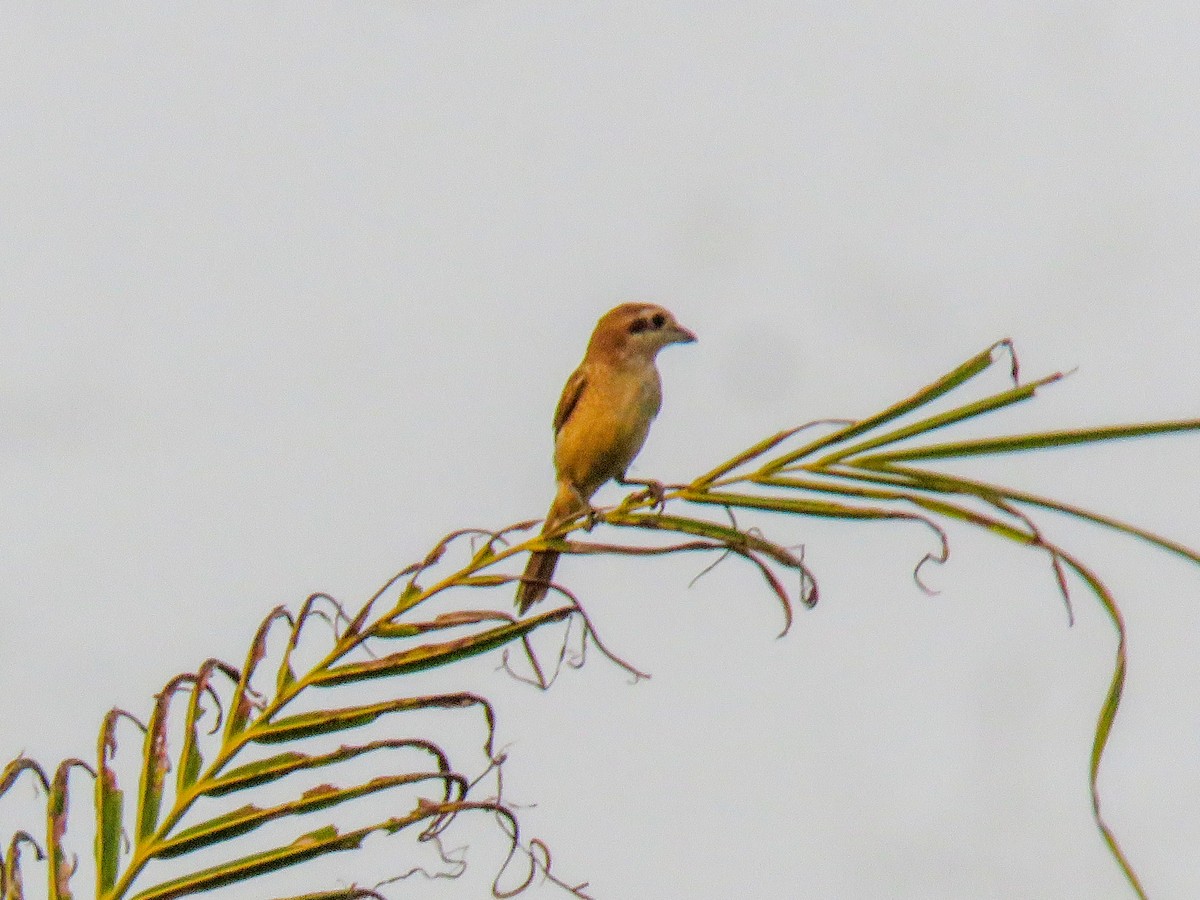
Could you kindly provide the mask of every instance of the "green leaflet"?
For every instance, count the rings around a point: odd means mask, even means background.
[[[963,457],[1017,452],[1164,434],[1200,429],[1200,420],[1178,420],[1164,422],[1057,431],[942,443],[864,456],[856,461],[863,466],[882,462]]]
[[[474,575],[466,576],[457,580],[457,586],[480,587],[494,587],[512,582],[511,576],[495,574],[485,574],[483,575]]]
[[[177,794],[183,794],[194,785],[199,775],[203,762],[194,730],[189,729],[178,771],[178,775],[176,788]]]
[[[115,728],[121,712],[114,709],[106,716],[101,730],[97,756],[97,776],[95,780],[95,803],[97,822],[95,841],[95,853],[97,897],[110,889],[115,883],[120,856],[124,795],[118,785],[115,772],[108,762],[117,749]]]
[[[224,737],[227,744],[247,726],[253,707],[251,696],[250,682],[258,665],[265,656],[267,639],[275,621],[282,619],[292,624],[291,615],[285,607],[277,606],[267,616],[260,625],[251,643],[243,669],[238,674],[232,707],[227,718]]]
[[[1062,373],[1055,373],[1042,379],[918,421],[909,425],[856,444],[849,445],[825,456],[812,465],[822,467],[846,458],[861,454],[868,450],[894,443],[941,428],[1030,399],[1038,389],[1062,378]]]
[[[203,764],[203,760],[199,747],[199,721],[204,713],[203,700],[212,689],[210,683],[215,672],[222,672],[235,683],[240,682],[239,673],[218,660],[209,659],[205,662],[196,673],[190,694],[184,729],[184,742],[177,773],[176,794],[184,797],[198,778]]]
[[[296,800],[267,808],[248,805],[182,831],[174,837],[160,843],[155,849],[154,856],[158,858],[170,858],[225,841],[254,830],[269,822],[282,818],[326,809],[348,801],[399,786],[434,780],[445,782],[454,777],[441,773],[422,772],[391,776],[381,776],[362,784],[340,789],[329,785],[323,785],[307,791]]]
[[[147,729],[142,752],[142,769],[139,781],[137,820],[137,839],[144,839],[153,833],[158,823],[167,772],[171,768],[167,747],[168,712],[173,695],[192,676],[180,675],[172,679],[158,696]]]
[[[98,804],[97,813],[100,824],[96,840],[97,872],[97,883],[98,893],[110,889],[115,883],[120,856],[122,817],[124,809],[124,793],[117,787],[115,774],[111,768],[106,767],[101,771],[97,781]]]
[[[702,493],[685,492],[681,497],[691,502],[735,508],[763,510],[788,514],[847,519],[879,519],[898,518],[897,514],[889,510],[798,498],[768,497],[724,491],[707,491]]]
[[[283,696],[298,680],[291,663],[292,655],[298,645],[302,631],[309,618],[315,615],[325,616],[316,610],[317,600],[326,600],[340,610],[340,604],[326,593],[311,594],[305,601],[291,626],[287,643],[277,670],[275,690],[277,696]]]
[[[423,592],[414,581],[406,585],[390,615],[385,618],[392,619],[414,607],[423,598]]]
[[[430,630],[426,623],[411,623],[383,622],[373,626],[373,633],[376,637],[388,639],[403,639],[417,636]]]
[[[1031,494],[956,476],[947,476],[919,469],[890,465],[880,472],[899,474],[917,488],[937,490],[940,483],[953,482],[965,493],[1000,496],[1017,503],[1036,506],[1057,511],[1077,519],[1090,521],[1124,533],[1180,556],[1194,563],[1200,564],[1200,554],[1177,542],[1135,526],[1079,507]]]
[[[877,500],[905,502],[930,512],[963,522],[983,527],[1009,539],[1022,543],[1030,543],[1029,535],[1000,521],[960,505],[932,498],[910,490],[891,490],[835,484],[823,484],[819,481],[782,476],[776,476],[769,479],[760,479],[761,482],[811,491],[824,491]],[[880,518],[911,518],[911,515],[895,511],[877,510]],[[844,463],[838,474],[843,474],[847,477],[857,477],[857,473],[848,471]],[[937,493],[967,493],[961,491],[945,490]]]
[[[300,714],[281,718],[269,724],[257,724],[247,731],[248,739],[261,744],[274,744],[332,733],[372,723],[382,716],[390,713],[423,708],[462,708],[482,702],[481,698],[468,694],[453,694],[404,698],[373,704]]]
[[[742,531],[734,527],[710,521],[674,515],[625,514],[619,512],[606,515],[606,522],[657,531],[664,530],[708,539],[737,552],[747,552],[761,554],[789,568],[803,569],[803,561],[787,548],[766,539],[754,531]],[[638,548],[619,548],[631,552],[640,552]],[[708,493],[710,497],[719,495]]]
[[[688,487],[694,490],[702,490],[722,476],[736,469],[782,443],[806,428],[808,426],[798,426],[781,431],[759,442],[691,482]]]
[[[44,791],[49,792],[50,788],[50,780],[46,773],[36,761],[28,757],[22,755],[9,762],[0,773],[0,797],[4,796],[21,775],[27,772],[37,779]]]
[[[399,700],[375,704],[294,715],[281,718],[269,724],[257,724],[247,731],[247,735],[253,742],[265,744],[288,742],[318,735],[327,734],[372,723],[381,716],[390,713],[420,707],[419,698],[404,698]]]
[[[24,831],[18,831],[12,836],[6,855],[0,859],[0,900],[24,900],[23,877],[21,865],[22,845],[26,844],[33,847],[37,859],[42,861],[45,857],[43,852],[31,835]],[[0,786],[3,786],[3,779],[0,779]]]
[[[841,428],[779,458],[767,464],[765,470],[776,471],[827,446],[848,440],[898,418],[941,397],[973,378],[992,365],[996,349],[1005,345],[1011,353],[1010,341],[999,341],[909,397],[872,416]]]
[[[312,770],[342,762],[379,750],[410,748],[419,749],[435,757],[439,765],[439,772],[449,772],[448,761],[435,744],[415,739],[377,740],[361,746],[342,746],[338,750],[325,754],[311,755],[293,751],[280,754],[235,768],[219,778],[206,783],[203,793],[208,796],[221,796],[276,781],[294,772]]]
[[[69,882],[75,868],[62,842],[66,832],[69,807],[69,778],[72,768],[82,768],[96,775],[86,763],[76,758],[71,758],[60,763],[51,782],[47,803],[47,822],[46,851],[49,867],[48,897],[52,900],[69,900],[73,897]]]
[[[335,852],[357,848],[368,835],[377,832],[393,833],[431,816],[433,813],[419,809],[408,816],[389,819],[380,823],[341,834],[334,826],[327,826],[302,836],[289,845],[240,858],[234,861],[206,869],[140,892],[131,900],[170,900],[240,882],[260,875],[290,867],[308,860]]]
[[[564,619],[572,613],[572,608],[563,607],[455,640],[427,644],[372,660],[331,667],[325,673],[314,673],[309,680],[316,686],[332,686],[382,677],[388,677],[427,669],[448,664],[495,649],[521,637],[545,623]]]
[[[430,621],[412,622],[403,623],[388,621],[379,622],[371,627],[370,635],[377,638],[398,639],[415,637],[426,633],[497,621],[510,623],[514,621],[512,615],[490,611],[463,611],[444,614]],[[495,585],[510,583],[513,579],[508,576],[498,576]]]

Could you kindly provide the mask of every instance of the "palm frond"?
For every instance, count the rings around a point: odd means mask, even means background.
[[[571,885],[550,873],[549,853],[538,839],[522,842],[513,812],[496,792],[485,796],[484,775],[504,762],[494,749],[495,714],[486,697],[464,690],[435,693],[406,691],[406,679],[514,645],[526,652],[540,686],[549,686],[528,640],[533,631],[559,623],[578,621],[585,640],[638,675],[605,648],[573,594],[562,585],[551,585],[560,603],[520,618],[511,613],[511,558],[539,548],[575,554],[649,556],[696,552],[742,558],[756,569],[782,607],[785,633],[792,623],[794,600],[811,607],[817,600],[816,584],[801,555],[735,520],[738,510],[866,522],[915,523],[933,530],[941,548],[925,560],[947,558],[947,523],[962,523],[1046,554],[1066,600],[1069,574],[1080,579],[1106,612],[1117,636],[1112,679],[1097,715],[1088,776],[1095,824],[1136,895],[1146,894],[1102,813],[1096,780],[1121,699],[1126,665],[1126,628],[1115,598],[1090,567],[1044,534],[1030,513],[1042,509],[1106,526],[1200,564],[1200,553],[1177,541],[1066,502],[932,468],[936,463],[1200,430],[1200,420],[1122,425],[931,442],[930,436],[1023,403],[1063,377],[1059,372],[1022,384],[1011,342],[1000,341],[913,394],[862,420],[823,420],[770,435],[683,486],[631,495],[597,521],[661,542],[634,544],[579,540],[572,534],[593,523],[579,519],[546,533],[531,533],[532,521],[499,530],[465,529],[443,537],[424,558],[392,575],[362,606],[352,612],[327,594],[312,594],[295,612],[274,608],[258,626],[241,669],[215,659],[172,679],[160,691],[145,724],[123,709],[112,710],[100,728],[95,766],[69,758],[50,774],[32,759],[17,757],[0,772],[0,799],[24,776],[46,794],[44,843],[18,830],[0,857],[0,900],[23,900],[23,851],[45,861],[47,894],[53,900],[70,900],[76,865],[66,843],[71,774],[84,769],[94,780],[92,817],[97,900],[168,900],[236,884],[359,848],[369,835],[415,833],[418,841],[435,840],[454,820],[470,812],[492,815],[511,842],[510,859],[525,858],[529,875],[514,889],[492,888],[497,897],[519,894],[539,872],[573,896],[586,897],[585,885]],[[484,773],[475,771],[427,734],[362,739],[356,732],[382,720],[402,731],[411,712],[448,716],[458,710],[479,716]],[[395,813],[346,830],[331,822],[251,851],[251,837],[348,808],[377,808],[409,789]],[[1007,358],[1011,386],[938,411],[930,407],[973,385],[1001,358]],[[143,734],[134,788],[120,784],[120,722],[133,723]],[[349,900],[384,897],[383,885],[330,888],[290,900]],[[354,761],[370,763],[374,775],[301,789],[299,777],[341,773]],[[366,703],[332,700],[369,682],[397,685],[390,698]],[[180,875],[162,875],[159,861],[189,859],[201,851],[225,856]],[[236,808],[212,813],[209,803],[222,800],[242,801]],[[306,663],[302,650],[322,640],[323,652]],[[263,791],[290,789],[284,800],[262,801]],[[781,573],[800,573],[798,590]],[[317,745],[330,739],[344,741],[332,750]],[[492,606],[476,604],[479,596],[498,598]]]

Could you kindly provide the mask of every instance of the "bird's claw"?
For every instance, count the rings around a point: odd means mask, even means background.
[[[584,515],[584,527],[587,532],[591,532],[600,520],[601,512],[589,504],[586,512]]]
[[[647,499],[652,499],[651,511],[663,512],[665,508],[665,494],[669,486],[655,480],[630,480],[622,479],[618,482],[626,486],[640,486],[644,489],[630,499],[636,500]]]
[[[648,481],[645,486],[644,496],[653,500],[651,510],[661,512],[665,511],[665,499],[666,487],[663,483],[656,481]]]

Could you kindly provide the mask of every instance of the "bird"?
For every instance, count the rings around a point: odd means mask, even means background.
[[[695,342],[697,336],[678,322],[671,312],[657,304],[634,302],[618,305],[600,317],[589,341],[583,360],[566,382],[553,418],[556,494],[544,521],[543,534],[582,514],[594,515],[589,499],[610,479],[624,485],[641,484],[662,495],[658,483],[626,480],[628,467],[641,449],[662,402],[661,380],[655,363],[658,352],[670,344]],[[546,596],[560,553],[552,549],[532,552],[516,592],[516,605],[521,615]]]

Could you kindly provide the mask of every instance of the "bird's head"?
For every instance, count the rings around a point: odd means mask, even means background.
[[[614,308],[601,317],[592,335],[588,350],[589,355],[596,353],[606,356],[628,359],[653,359],[661,348],[674,343],[688,343],[697,340],[693,333],[679,324],[671,312],[659,305],[647,303],[626,303]]]

